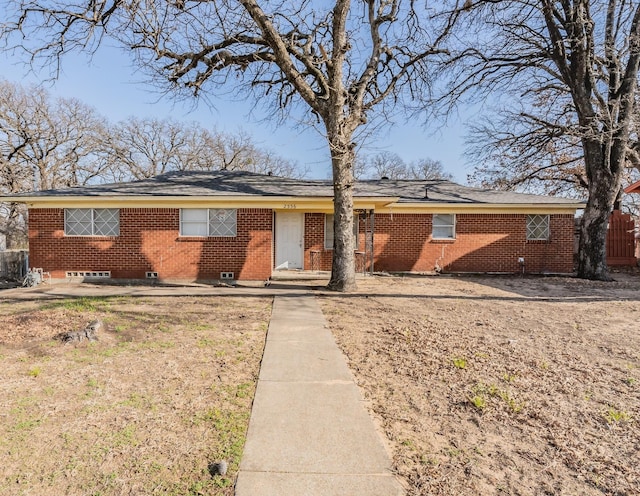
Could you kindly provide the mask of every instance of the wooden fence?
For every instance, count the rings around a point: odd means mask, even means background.
[[[615,209],[609,219],[609,228],[607,236],[607,264],[611,266],[634,266],[638,263],[635,254],[635,223],[631,216],[623,213]]]
[[[0,252],[0,278],[15,280],[20,280],[26,275],[28,255],[28,251],[22,250],[9,250]]]

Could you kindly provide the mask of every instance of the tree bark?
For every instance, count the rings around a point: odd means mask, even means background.
[[[611,168],[601,164],[594,166],[588,163],[593,158],[586,154],[586,164],[589,171],[589,197],[581,220],[577,277],[588,279],[608,281],[612,280],[608,272],[606,246],[609,218],[619,189],[622,176],[623,167],[613,168],[615,172],[611,172]],[[600,160],[606,160],[600,153]]]
[[[342,133],[337,136],[330,136],[334,195],[334,241],[331,278],[327,288],[336,291],[349,292],[357,289],[355,278],[355,251],[353,231],[353,192],[354,180],[353,171],[354,155],[351,140]]]
[[[595,201],[590,198],[584,211],[582,218],[580,230],[580,237],[578,259],[578,268],[577,275],[581,278],[597,280],[610,280],[608,273],[608,267],[606,261],[606,242],[607,226],[610,213],[609,209],[599,201]]]
[[[354,184],[353,167],[355,157],[352,136],[363,114],[362,105],[349,104],[344,81],[344,70],[347,65],[347,54],[349,50],[349,44],[347,36],[347,21],[351,0],[337,0],[333,9],[331,61],[327,68],[328,95],[326,95],[326,105],[320,104],[321,112],[325,125],[331,154],[334,195],[334,240],[331,278],[327,288],[336,291],[348,292],[356,290],[355,273],[355,263],[353,227],[353,188]]]

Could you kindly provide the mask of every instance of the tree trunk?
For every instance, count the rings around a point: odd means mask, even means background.
[[[331,278],[327,288],[336,291],[349,292],[357,289],[355,279],[355,263],[353,227],[353,188],[354,184],[353,169],[354,155],[350,140],[343,133],[338,136],[330,137],[333,176],[334,196],[334,240]]]
[[[26,227],[24,222],[21,222],[21,205],[16,203],[8,203],[8,212],[6,218],[5,232],[6,238],[6,245],[7,249],[25,249],[28,245],[28,235],[26,231]]]
[[[621,180],[621,174],[612,173],[601,165],[597,167],[592,167],[589,188],[589,198],[583,214],[580,230],[580,235],[578,259],[578,277],[587,279],[607,281],[611,279],[608,270],[606,252],[606,244],[609,219]]]

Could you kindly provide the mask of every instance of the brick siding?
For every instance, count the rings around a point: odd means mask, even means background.
[[[32,209],[29,213],[30,267],[41,267],[50,272],[54,278],[65,278],[65,271],[111,271],[112,278],[145,279],[146,271],[157,272],[160,279],[187,280],[215,280],[220,278],[220,272],[234,272],[236,279],[261,280],[270,276],[273,265],[273,212],[268,209],[237,209],[237,237],[180,237],[179,232],[179,208],[122,208],[120,212],[120,235],[111,237],[73,237],[64,235],[64,209]],[[573,271],[573,216],[564,214],[550,216],[551,239],[547,241],[526,241],[526,214],[457,214],[456,219],[456,240],[431,240],[432,214],[376,214],[375,219],[374,253],[376,271],[432,271],[438,266],[445,272],[493,272],[516,273],[522,270],[517,258],[524,257],[526,273],[558,272],[568,273]],[[324,213],[306,213],[304,224],[304,269],[331,270],[332,251],[324,248]],[[359,251],[365,251],[365,222],[361,219],[359,223]]]
[[[549,241],[526,241],[526,214],[457,214],[456,219],[456,240],[435,240],[431,239],[432,223],[432,214],[375,214],[374,265],[376,271],[433,271],[437,266],[445,272],[489,272],[516,273],[523,270],[518,260],[521,256],[525,260],[524,269],[527,273],[573,273],[573,215],[550,215],[550,228],[551,236]],[[324,214],[307,214],[305,222],[305,268],[311,269],[311,251],[319,262],[318,269],[331,270],[332,250],[324,250]],[[360,221],[359,250],[364,250],[364,225]]]
[[[237,213],[237,237],[180,237],[179,232],[179,209],[169,208],[122,208],[120,212],[120,235],[111,237],[76,237],[64,235],[64,209],[33,209],[29,211],[30,267],[41,267],[51,272],[53,278],[64,278],[66,271],[111,271],[111,278],[141,279],[146,277],[146,271],[157,272],[160,279],[186,280],[218,280],[221,272],[234,272],[236,279],[253,280],[265,279],[271,275],[272,261],[272,211],[268,209],[239,209]]]

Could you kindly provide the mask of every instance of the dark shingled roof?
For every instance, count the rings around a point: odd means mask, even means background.
[[[316,197],[333,198],[333,189],[331,180],[309,180],[285,178],[242,171],[179,171],[172,172],[146,179],[130,182],[78,187],[11,195],[16,198],[76,197],[132,197],[205,197],[209,196]],[[570,199],[466,187],[444,180],[393,180],[381,179],[357,181],[354,192],[356,197],[399,197],[399,203],[501,204],[527,204],[574,205],[580,202]]]

